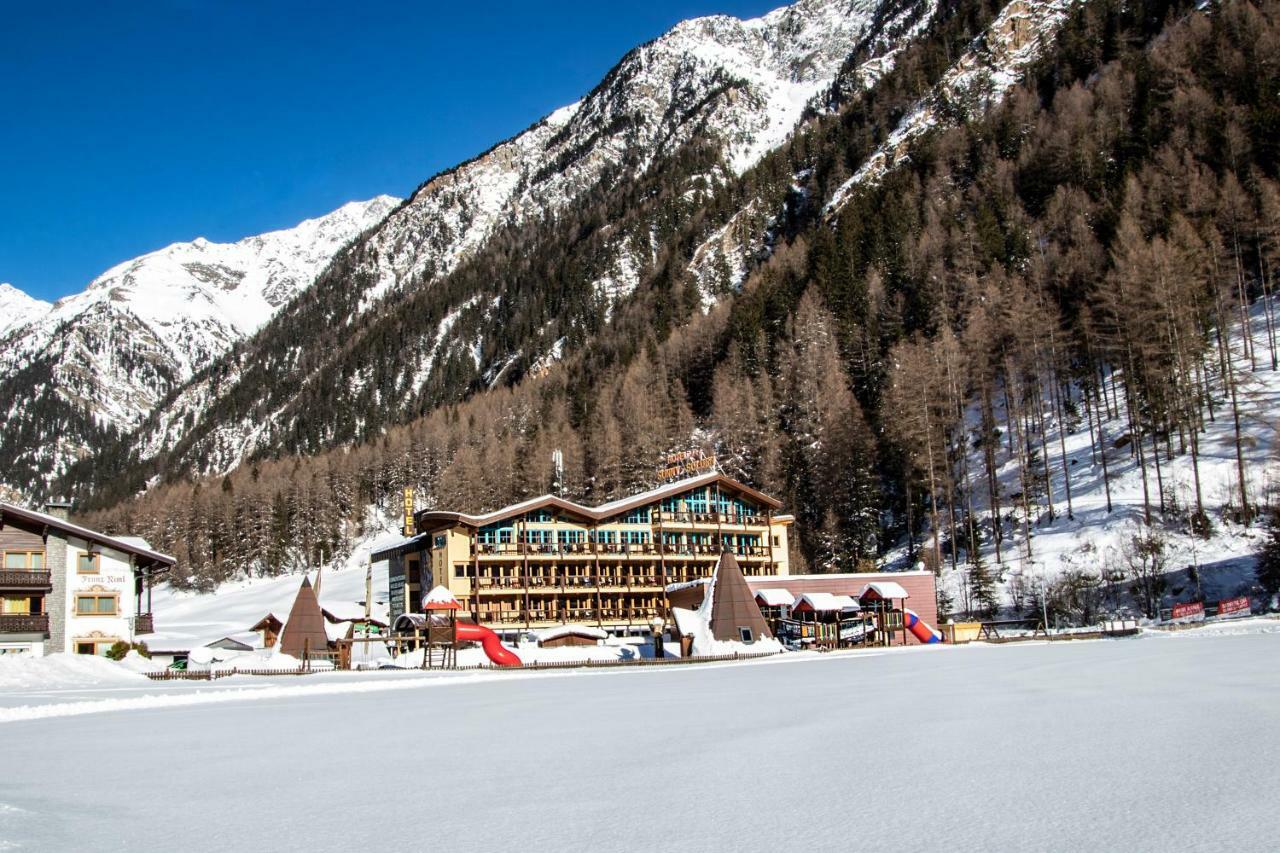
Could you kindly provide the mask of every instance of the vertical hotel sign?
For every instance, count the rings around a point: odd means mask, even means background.
[[[413,520],[415,501],[415,490],[410,487],[404,489],[404,508],[403,534],[407,537],[411,537],[415,534],[414,520]]]
[[[699,449],[669,454],[664,458],[664,466],[658,473],[659,482],[666,482],[682,478],[689,477],[715,470],[717,461],[715,456],[708,455],[703,451]]]

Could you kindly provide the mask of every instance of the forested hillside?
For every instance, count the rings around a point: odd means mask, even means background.
[[[522,292],[520,316],[482,308],[472,321],[500,337],[573,316],[580,298],[556,290],[612,223],[624,228],[635,206],[674,211],[652,270],[603,320],[584,321],[559,362],[515,367],[508,383],[480,381],[467,369],[413,401],[420,418],[396,427],[392,421],[416,412],[397,407],[364,442],[318,453],[257,459],[225,476],[164,485],[98,513],[93,522],[137,531],[180,556],[185,582],[206,584],[243,571],[274,572],[342,554],[362,531],[370,505],[392,512],[401,486],[415,485],[424,504],[477,511],[555,487],[573,498],[596,501],[650,485],[659,453],[698,442],[716,451],[728,473],[780,496],[797,516],[795,568],[847,569],[899,547],[982,571],[982,545],[1020,537],[1070,484],[1073,473],[1047,441],[1051,424],[1089,425],[1123,416],[1129,428],[1100,453],[1104,483],[1108,453],[1133,457],[1149,479],[1148,522],[1209,531],[1219,520],[1248,521],[1268,498],[1243,486],[1232,496],[1197,493],[1189,507],[1169,499],[1160,480],[1160,461],[1201,454],[1198,438],[1209,419],[1237,419],[1240,377],[1275,368],[1275,318],[1247,307],[1270,294],[1279,251],[1280,4],[1266,0],[1209,4],[1093,0],[1074,5],[1021,84],[1001,100],[986,86],[936,91],[947,70],[983,39],[999,7],[981,2],[941,3],[922,38],[897,53],[892,69],[872,81],[840,80],[829,113],[815,114],[793,140],[737,179],[696,193],[706,151],[692,143],[645,177],[507,245],[506,264],[469,273],[502,277]],[[759,214],[761,246],[737,291],[707,306],[688,262],[705,235],[749,203]],[[903,144],[884,175],[849,181],[922,101],[939,121]],[[338,433],[299,434],[282,449],[317,451]],[[1232,322],[1246,326],[1246,348],[1238,353],[1220,342]],[[371,406],[339,414],[355,423],[384,416]],[[564,481],[553,484],[552,450],[565,457]],[[1018,485],[1001,484],[996,470],[1013,462]]]

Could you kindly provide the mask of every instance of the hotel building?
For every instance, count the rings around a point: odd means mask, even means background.
[[[503,634],[573,622],[595,625],[617,634],[642,633],[656,616],[667,617],[666,586],[711,576],[723,549],[733,552],[746,577],[788,575],[788,530],[793,520],[775,499],[718,473],[709,473],[591,508],[549,494],[481,515],[429,510],[414,515],[416,536],[373,555],[373,561],[389,560],[389,597],[392,619],[406,612],[421,612],[421,596],[437,584],[449,589],[475,621]]]
[[[153,576],[169,571],[175,559],[152,551],[140,538],[108,536],[68,522],[66,504],[50,504],[42,513],[0,501],[0,632],[0,653],[22,653],[38,655],[59,652],[102,655],[117,641],[132,641],[154,631],[150,605],[150,592]]]

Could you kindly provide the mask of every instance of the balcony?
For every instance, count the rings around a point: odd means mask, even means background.
[[[139,613],[134,618],[134,631],[135,635],[149,634],[154,633],[154,618],[152,613]]]
[[[26,590],[35,589],[51,590],[51,573],[46,570],[0,570],[0,588],[11,589],[22,589]]]
[[[710,511],[704,512],[654,512],[653,517],[653,524],[682,524],[728,526],[761,527],[768,527],[768,518],[764,516],[733,514],[722,514]]]
[[[49,619],[47,614],[18,615],[14,614],[0,614],[0,634],[41,634],[47,637],[49,633]]]

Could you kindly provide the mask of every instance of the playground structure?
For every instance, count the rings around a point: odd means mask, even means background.
[[[943,635],[905,605],[910,594],[902,585],[892,581],[878,580],[865,584],[857,598],[847,594],[837,595],[825,592],[800,592],[788,606],[781,602],[785,589],[763,588],[756,591],[757,602],[769,610],[775,632],[795,646],[829,649],[865,646],[885,646],[908,643],[908,635],[921,644],[943,643]]]
[[[425,669],[450,669],[457,666],[457,650],[464,643],[477,642],[489,660],[497,666],[516,667],[523,665],[521,659],[503,644],[496,633],[485,627],[456,619],[461,606],[456,598],[442,586],[436,586],[423,599],[423,614],[402,614],[395,622],[393,637],[389,638],[395,655],[421,649],[423,656],[421,667]]]

